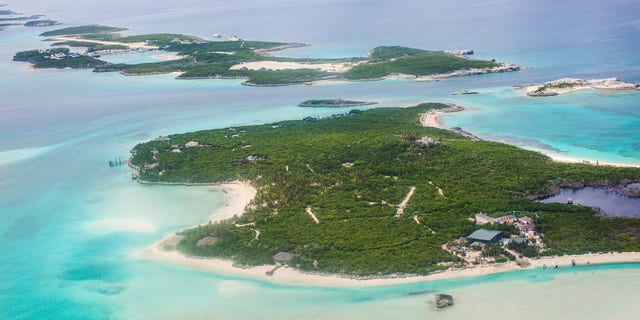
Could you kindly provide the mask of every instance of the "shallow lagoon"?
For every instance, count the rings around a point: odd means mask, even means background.
[[[622,216],[640,218],[640,198],[630,198],[615,192],[599,188],[589,187],[577,189],[567,188],[562,188],[560,193],[551,197],[541,200],[541,202],[546,203],[558,202],[559,203],[566,203],[570,197],[574,204],[599,208],[603,216]]]

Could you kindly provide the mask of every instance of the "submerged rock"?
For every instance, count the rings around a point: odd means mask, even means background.
[[[436,304],[437,308],[443,308],[454,305],[453,304],[453,298],[451,295],[447,294],[436,294],[435,297]]]

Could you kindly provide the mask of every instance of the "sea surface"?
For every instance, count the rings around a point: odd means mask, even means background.
[[[214,274],[143,258],[143,250],[173,231],[203,222],[226,203],[225,193],[214,187],[152,186],[133,183],[127,167],[109,168],[107,161],[127,157],[134,145],[164,134],[335,114],[345,110],[300,108],[295,105],[307,99],[337,98],[376,101],[382,106],[404,106],[426,101],[453,102],[469,109],[443,118],[446,126],[458,126],[485,139],[502,141],[535,150],[587,160],[640,164],[640,92],[578,92],[550,98],[529,98],[510,86],[571,77],[618,77],[624,81],[640,81],[640,2],[631,0],[537,1],[458,1],[448,4],[434,1],[342,0],[153,1],[7,0],[5,9],[64,22],[68,26],[94,23],[129,28],[129,34],[165,32],[187,33],[209,39],[214,33],[248,39],[301,42],[313,45],[280,53],[297,57],[359,57],[377,45],[401,45],[432,49],[474,49],[476,57],[515,63],[529,68],[523,71],[419,83],[402,80],[263,88],[241,86],[241,80],[176,80],[171,76],[125,77],[115,73],[94,73],[84,70],[30,70],[26,64],[10,61],[16,51],[48,47],[37,34],[53,28],[8,28],[0,32],[0,257],[0,319],[411,319],[459,319],[488,314],[526,319],[634,319],[640,312],[637,289],[640,284],[640,264],[569,267],[552,270],[530,270],[483,277],[370,288],[325,288],[282,286],[262,281]],[[451,292],[457,300],[454,309],[434,310],[433,292]],[[461,90],[480,91],[479,95],[451,96]],[[131,61],[145,61],[150,57],[132,55]]]

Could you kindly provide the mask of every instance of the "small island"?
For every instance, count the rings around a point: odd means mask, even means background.
[[[257,86],[271,86],[305,84],[313,84],[319,81],[368,81],[395,78],[405,78],[417,81],[435,81],[449,77],[501,72],[518,71],[520,66],[488,60],[478,60],[465,57],[472,50],[464,50],[451,52],[426,50],[396,46],[382,46],[372,49],[366,56],[337,59],[316,59],[277,57],[270,52],[305,46],[304,44],[244,40],[235,36],[220,41],[221,36],[217,34],[210,40],[179,34],[152,34],[127,36],[117,33],[126,29],[97,25],[64,28],[42,33],[54,46],[71,47],[85,47],[87,51],[78,53],[77,59],[96,59],[90,63],[83,61],[78,63],[56,59],[50,60],[54,49],[19,52],[14,57],[15,61],[32,62],[35,68],[93,68],[95,72],[119,72],[125,75],[149,75],[179,73],[178,79],[245,79],[244,85]],[[163,50],[173,54],[175,60],[152,63],[128,64],[113,64],[98,59],[101,55],[129,51],[142,51]]]
[[[25,23],[24,26],[29,27],[43,27],[59,25],[61,24],[60,22],[52,20],[33,20]]]
[[[548,82],[541,85],[519,85],[514,87],[524,90],[528,96],[535,97],[543,97],[554,96],[570,92],[582,90],[640,90],[640,85],[630,82],[623,82],[616,78],[594,79],[564,78]]]
[[[355,107],[373,105],[377,104],[377,102],[355,101],[346,100],[338,99],[325,99],[323,100],[308,100],[303,102],[298,105],[300,107],[311,107],[330,108],[351,107]]]
[[[0,30],[6,27],[21,26],[36,26],[40,24],[44,26],[45,21],[51,21],[51,23],[59,24],[57,22],[49,20],[37,20],[44,16],[42,15],[22,16],[22,14],[9,10],[0,10],[0,16],[11,16],[9,17],[0,17]],[[7,6],[5,5],[0,5],[0,7]],[[28,22],[24,23],[22,21],[28,21]],[[49,25],[55,25],[51,24]],[[33,20],[29,21],[28,20]]]
[[[593,208],[559,203],[541,203],[534,200],[554,193],[559,187],[576,185],[629,185],[640,181],[640,169],[556,162],[539,153],[496,142],[474,140],[450,131],[424,126],[420,122],[421,114],[453,108],[448,104],[426,103],[414,107],[355,110],[325,118],[308,117],[301,120],[209,130],[162,137],[134,146],[130,163],[137,171],[140,183],[193,184],[221,183],[240,180],[252,186],[251,199],[245,210],[226,215],[227,219],[202,224],[179,232],[165,242],[162,250],[175,250],[187,256],[233,260],[235,266],[271,265],[268,270],[272,276],[282,267],[308,272],[334,274],[361,279],[432,274],[449,268],[470,269],[478,265],[510,265],[518,268],[562,260],[538,258],[547,256],[617,251],[621,252],[640,251],[640,219],[600,217]],[[199,264],[206,259],[194,259]]]

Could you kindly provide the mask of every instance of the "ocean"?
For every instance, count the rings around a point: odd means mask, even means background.
[[[171,76],[126,77],[113,73],[94,73],[84,70],[30,70],[25,64],[10,61],[15,52],[49,46],[36,35],[50,28],[11,27],[0,32],[0,243],[0,319],[252,319],[256,318],[457,319],[483,314],[514,316],[523,319],[633,319],[640,311],[635,290],[640,283],[639,264],[593,266],[555,270],[528,270],[498,275],[393,286],[360,288],[324,288],[275,285],[264,281],[219,275],[143,258],[143,250],[175,230],[201,223],[226,202],[225,193],[214,187],[152,186],[133,183],[127,167],[110,168],[106,161],[128,157],[131,147],[160,135],[245,124],[256,124],[340,113],[345,110],[300,108],[295,105],[307,99],[339,98],[380,102],[378,106],[405,106],[427,101],[450,102],[465,106],[468,111],[444,116],[446,126],[458,126],[485,139],[500,141],[547,153],[594,161],[640,164],[640,92],[578,92],[550,98],[528,98],[510,86],[571,77],[618,77],[624,81],[640,82],[640,2],[627,0],[609,1],[458,1],[446,4],[433,1],[345,0],[313,1],[111,1],[107,2],[16,0],[1,8],[64,22],[68,25],[102,24],[129,28],[128,34],[175,32],[210,38],[212,34],[237,35],[245,39],[302,42],[312,46],[280,52],[295,57],[359,57],[377,45],[402,45],[430,49],[473,49],[477,58],[492,58],[528,67],[524,71],[417,83],[404,80],[263,88],[242,86],[240,80],[176,80]],[[435,311],[432,300],[435,291],[452,292],[457,302],[453,309]],[[450,95],[461,90],[480,91],[479,95]],[[149,58],[132,55],[131,60]]]

